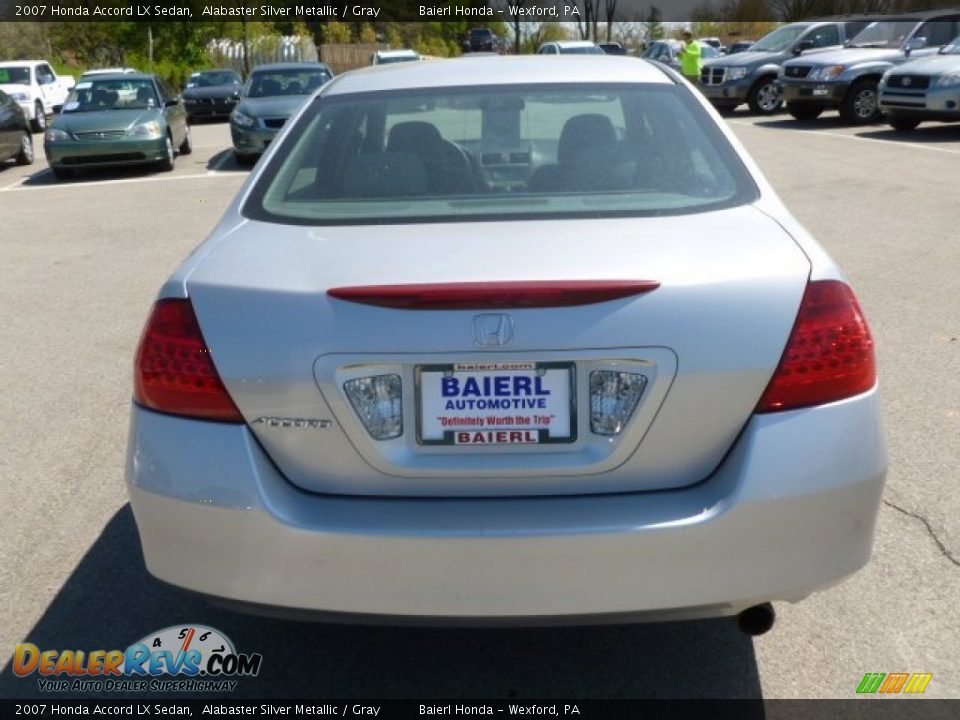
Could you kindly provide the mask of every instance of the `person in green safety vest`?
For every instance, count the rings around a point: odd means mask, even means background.
[[[682,33],[683,44],[678,54],[680,60],[682,73],[691,83],[698,84],[702,64],[701,57],[701,47],[699,43],[693,40],[693,35],[689,30]]]

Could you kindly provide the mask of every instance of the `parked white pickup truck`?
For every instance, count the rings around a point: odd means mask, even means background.
[[[54,114],[54,107],[63,105],[75,82],[72,76],[58,76],[48,62],[40,60],[14,61],[0,62],[0,88],[21,106],[34,132],[44,132],[47,116]]]

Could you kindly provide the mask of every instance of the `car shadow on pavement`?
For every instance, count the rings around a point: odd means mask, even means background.
[[[25,187],[61,186],[94,182],[147,178],[154,176],[167,176],[169,173],[158,170],[145,166],[132,166],[128,167],[108,168],[88,168],[77,171],[69,177],[62,179],[58,179],[50,168],[45,168],[32,174],[20,184]]]
[[[753,123],[756,127],[772,129],[815,129],[824,130],[849,129],[853,127],[841,119],[837,113],[829,113],[812,120],[799,120],[787,114],[779,116],[775,119],[760,119]],[[880,127],[879,123],[876,127]]]
[[[241,679],[232,697],[272,698],[544,698],[760,698],[761,690],[753,644],[729,619],[620,626],[524,629],[461,629],[370,627],[292,622],[246,616],[213,607],[201,599],[154,580],[145,570],[131,509],[128,504],[116,513],[24,640],[45,649],[122,649],[155,631],[180,624],[204,624],[220,630],[234,642],[238,652],[261,652],[264,661],[258,677]],[[22,679],[12,673],[12,647],[0,675],[0,698],[38,697],[37,674]],[[45,699],[92,696],[79,693],[42,693]]]
[[[895,130],[888,126],[872,127],[868,130],[858,133],[858,137],[880,140],[917,143],[943,143],[960,141],[960,124],[931,124],[922,125],[914,130],[906,132]]]
[[[238,162],[235,154],[231,148],[227,148],[217,153],[210,158],[206,165],[207,170],[222,172],[248,172],[251,166],[246,166]]]

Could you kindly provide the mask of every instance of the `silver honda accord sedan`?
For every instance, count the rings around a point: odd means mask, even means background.
[[[393,65],[346,74],[326,85],[289,121],[210,236],[165,283],[147,321],[136,357],[127,482],[147,566],[158,579],[248,611],[361,622],[535,625],[737,615],[746,632],[762,633],[773,623],[772,601],[795,601],[844,579],[867,563],[887,467],[872,336],[856,298],[837,266],[783,206],[751,159],[706,101],[670,69],[630,57],[478,58]]]

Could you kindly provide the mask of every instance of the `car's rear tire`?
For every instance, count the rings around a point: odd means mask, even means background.
[[[165,158],[161,160],[157,163],[157,168],[161,171],[168,172],[174,170],[175,160],[175,152],[172,138],[169,133],[166,136],[165,150],[166,154]]]
[[[806,103],[787,103],[787,111],[794,119],[802,121],[811,121],[816,119],[823,113],[823,107]]]
[[[37,133],[41,133],[45,131],[47,124],[45,111],[42,103],[38,100],[35,104],[34,118],[31,122],[32,130]]]
[[[69,179],[73,177],[73,171],[69,169],[65,168],[57,167],[52,167],[52,171],[57,180],[61,180],[60,181]]]
[[[899,132],[908,132],[916,129],[920,122],[919,120],[913,120],[890,118],[889,117],[888,122],[893,129]]]
[[[782,91],[776,83],[775,78],[768,76],[757,81],[750,90],[747,100],[752,113],[760,115],[770,115],[780,111],[783,104]]]
[[[879,98],[878,84],[876,80],[862,79],[854,83],[839,107],[840,118],[848,124],[859,125],[873,123],[881,120],[881,115],[878,102]]]
[[[21,144],[19,153],[15,157],[16,164],[25,166],[33,164],[34,158],[34,153],[32,137],[28,131],[23,131],[21,139]]]
[[[188,124],[186,131],[186,135],[184,140],[179,147],[179,155],[188,155],[192,153],[192,142],[191,131]]]

